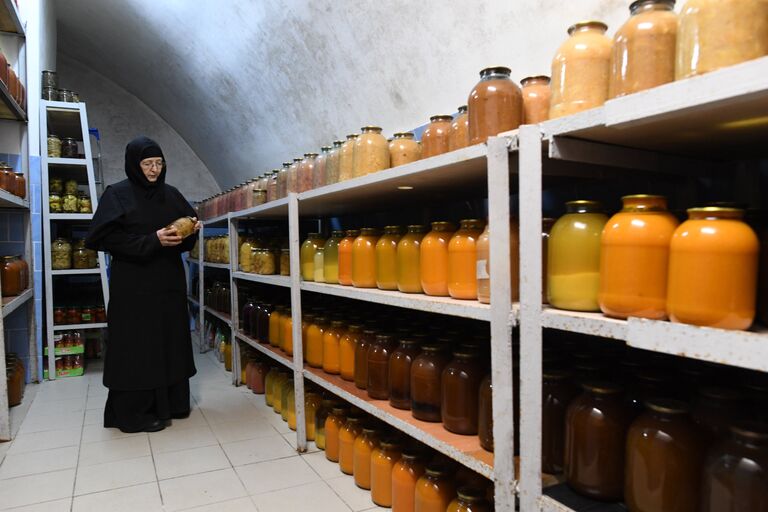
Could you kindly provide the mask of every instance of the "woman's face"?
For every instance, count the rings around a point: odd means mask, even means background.
[[[163,169],[164,163],[163,159],[159,157],[154,157],[150,158],[147,158],[140,161],[140,165],[141,169],[148,181],[152,183],[156,182]]]

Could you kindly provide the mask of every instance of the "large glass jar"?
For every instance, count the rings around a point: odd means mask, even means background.
[[[453,120],[450,127],[448,144],[450,152],[462,148],[469,146],[469,126],[468,105],[463,105],[458,108],[458,115]]]
[[[373,228],[362,228],[360,234],[355,240],[352,248],[351,269],[351,278],[353,286],[360,288],[376,288],[376,244],[379,238],[379,233],[377,229]]]
[[[678,227],[671,240],[670,250],[667,310],[670,319],[675,322],[727,329],[748,329],[755,316],[757,269],[759,245],[757,237],[753,231],[743,220],[744,210],[732,208],[706,207],[688,209],[689,218]]]
[[[62,198],[62,209],[63,213],[78,213],[78,200],[76,194],[65,194]]]
[[[478,396],[478,436],[481,447],[493,453],[494,448],[493,429],[492,384],[492,379],[490,373],[481,380]]]
[[[252,272],[252,249],[254,249],[256,245],[256,241],[250,237],[246,237],[243,241],[239,248],[238,255],[238,267],[241,272]]]
[[[269,314],[269,323],[267,340],[272,347],[279,347],[279,342],[281,330],[280,328],[281,324],[281,318],[284,313],[284,307],[279,305]]]
[[[561,45],[552,61],[551,97],[549,117],[552,119],[575,113],[603,105],[608,95],[608,85],[610,73],[610,64],[612,45],[612,40],[605,35],[608,26],[598,21],[589,21],[575,24],[568,29],[570,38]]]
[[[334,462],[339,462],[339,433],[346,422],[348,409],[344,407],[333,407],[331,412],[327,417],[325,423],[325,439],[326,437],[325,454],[327,460]]]
[[[354,382],[356,387],[360,389],[366,389],[368,384],[368,350],[375,340],[376,332],[370,329],[365,329],[359,337],[355,346],[354,373]]]
[[[90,197],[84,192],[78,192],[78,197],[77,201],[78,207],[78,212],[86,214],[92,213],[92,205]]]
[[[440,344],[427,344],[422,346],[422,352],[416,356],[411,366],[411,381],[410,385],[412,402],[411,407],[413,417],[422,421],[442,422],[441,408],[442,402],[442,377],[443,371],[450,359],[450,355],[444,346]]]
[[[49,177],[49,193],[52,194],[62,195],[64,190],[63,189],[63,182],[62,178],[56,177]]]
[[[297,192],[305,192],[311,190],[313,187],[313,183],[315,171],[315,161],[317,157],[317,153],[306,153],[297,168]]]
[[[288,186],[290,171],[291,163],[283,163],[283,167],[279,171],[277,175],[277,184],[276,195],[277,199],[279,199],[287,197],[288,191]]]
[[[360,230],[346,230],[346,236],[339,242],[338,259],[338,265],[339,269],[338,274],[338,280],[340,285],[351,286],[352,284],[352,250],[355,241],[360,234]]]
[[[397,277],[397,247],[402,235],[402,228],[399,226],[385,226],[384,234],[378,240],[375,247],[376,284],[379,289],[386,290],[397,290],[398,286]]]
[[[646,402],[648,410],[632,423],[627,435],[626,456],[625,502],[630,510],[640,512],[653,512],[665,510],[684,512],[699,512],[699,504],[701,468],[705,449],[702,439],[688,416],[688,407],[684,402],[668,399],[652,399]]]
[[[432,230],[421,240],[420,249],[420,276],[422,289],[427,295],[438,296],[448,296],[448,248],[450,239],[455,231],[454,225],[449,222],[431,222]]]
[[[88,250],[83,246],[73,250],[72,258],[73,264],[73,269],[84,269],[93,268],[89,265],[91,264],[91,259]]]
[[[272,250],[265,248],[253,248],[251,251],[251,272],[255,274],[264,275],[273,275],[276,271],[276,265],[275,254]]]
[[[331,412],[333,407],[340,405],[335,400],[329,399],[323,399],[320,406],[317,410],[314,417],[315,425],[315,443],[318,449],[325,450],[326,448],[326,442],[325,425],[327,417]]]
[[[323,283],[325,282],[324,271],[324,247],[318,247],[315,252],[313,262],[314,282]]]
[[[477,351],[466,348],[461,348],[453,353],[453,358],[444,368],[441,379],[442,395],[441,415],[444,428],[451,432],[464,435],[476,435],[478,431],[478,418],[479,406],[478,402],[480,383],[484,375],[484,365]]]
[[[550,77],[543,75],[527,77],[521,80],[523,107],[523,117],[522,124],[537,124],[549,119],[549,114],[551,94],[550,83]]]
[[[424,475],[419,478],[415,487],[415,511],[420,512],[445,512],[448,506],[456,495],[455,487],[449,471],[444,467],[433,463],[427,466]]]
[[[479,488],[469,487],[462,487],[457,490],[457,496],[447,507],[446,512],[490,512],[491,508],[487,500],[485,491]]]
[[[763,511],[768,510],[768,425],[757,423],[747,423],[733,427],[729,439],[711,447],[706,456],[701,484],[701,495],[700,512],[718,512]]]
[[[385,438],[380,443],[378,447],[374,449],[371,455],[371,498],[373,502],[381,507],[392,507],[392,472],[395,465],[401,457],[402,449],[401,443],[396,438]]]
[[[407,232],[398,242],[396,257],[397,259],[397,275],[398,291],[406,293],[422,293],[420,266],[420,248],[421,242],[428,230],[427,226],[419,225],[408,225]]]
[[[636,195],[622,197],[623,209],[609,220],[602,231],[600,257],[600,277],[598,298],[600,307],[604,314],[619,318],[636,317],[663,319],[666,315],[666,299],[670,240],[678,224],[676,218],[667,211],[667,201],[663,196]]]
[[[339,176],[338,180],[339,182],[354,178],[354,162],[355,140],[358,136],[357,134],[351,134],[346,136],[346,140],[340,148],[339,161]]]
[[[542,400],[542,469],[543,473],[558,474],[563,472],[566,413],[568,407],[573,398],[578,395],[579,391],[569,372],[557,369],[545,369],[543,373]]]
[[[72,254],[73,252],[72,247],[68,240],[62,238],[58,238],[52,243],[51,252],[51,265],[53,270],[63,270],[72,268]]]
[[[268,174],[267,189],[267,194],[266,198],[267,202],[271,202],[285,196],[279,196],[279,178],[280,170],[274,170]]]
[[[323,258],[323,269],[324,279],[326,283],[339,284],[339,244],[343,239],[345,234],[344,231],[332,231],[331,237],[326,242],[323,249],[324,253]]]
[[[365,427],[355,441],[354,446],[354,454],[353,471],[355,483],[358,487],[368,490],[371,490],[371,456],[373,452],[380,444],[380,433],[376,428],[370,427]]]
[[[414,359],[420,352],[420,344],[418,340],[414,338],[402,338],[397,347],[392,353],[389,363],[389,373],[388,377],[389,387],[389,403],[395,408],[407,410],[411,408],[411,398],[410,379],[411,367]]]
[[[327,373],[336,375],[340,373],[340,339],[344,332],[344,322],[339,320],[333,320],[323,334],[323,345],[322,368]]]
[[[481,303],[490,304],[490,229],[487,223],[481,235],[477,238],[476,247],[476,264],[477,298]],[[519,300],[519,224],[517,218],[510,218],[510,277],[511,299],[513,302]]]
[[[601,211],[600,203],[593,201],[572,201],[567,203],[567,213],[558,219],[552,229],[549,240],[547,273],[548,287],[548,302],[556,308],[580,311],[599,311],[598,295],[600,278],[600,245],[603,228],[608,219]]]
[[[303,243],[300,250],[300,258],[301,276],[304,281],[314,281],[314,257],[317,249],[324,247],[325,241],[324,237],[319,233],[309,233],[307,238]]]
[[[321,153],[315,158],[314,165],[312,183],[312,188],[315,189],[326,185],[326,171],[328,155],[331,149],[331,146],[323,146],[321,149]]]
[[[367,356],[367,393],[370,398],[382,400],[387,400],[389,397],[389,361],[393,351],[396,347],[396,343],[392,336],[386,335],[377,335],[374,342],[369,346]]]
[[[341,337],[339,344],[340,376],[345,380],[350,381],[354,381],[355,358],[355,352],[357,343],[362,333],[362,325],[358,324],[350,324]]]
[[[283,350],[289,357],[293,355],[293,343],[292,320],[290,309],[288,309],[285,314],[281,316],[280,328],[281,330],[280,343],[279,348]]]
[[[274,413],[281,414],[282,410],[282,403],[283,389],[290,378],[290,373],[286,370],[280,369],[273,383],[273,401],[272,405]]]
[[[328,154],[325,171],[326,176],[325,179],[325,184],[330,185],[339,182],[340,162],[340,154],[341,148],[345,141],[333,141],[333,146]]]
[[[353,174],[355,178],[386,169],[390,167],[390,157],[387,139],[381,134],[382,128],[374,126],[366,126],[361,128],[362,133],[355,139],[354,155],[353,160]]]
[[[423,131],[421,138],[422,158],[427,158],[448,152],[449,150],[449,136],[451,123],[454,117],[450,115],[436,115],[429,118],[430,122]]]
[[[632,415],[628,402],[624,399],[622,386],[610,383],[592,383],[584,385],[584,392],[570,403],[566,415],[566,428],[564,470],[567,483],[577,492],[594,499],[609,501],[618,501],[622,499],[624,484],[625,454],[625,442]]]
[[[543,218],[542,221],[542,303],[548,303],[548,263],[549,241],[552,228],[557,220],[553,218]]]
[[[77,142],[74,138],[70,137],[65,137],[62,139],[61,150],[61,158],[78,158],[78,146]]]
[[[339,456],[338,461],[341,472],[348,475],[352,475],[354,470],[354,442],[361,433],[363,426],[363,422],[361,417],[353,416],[348,416],[344,425],[339,433]]]
[[[61,158],[61,154],[62,142],[58,136],[54,134],[49,134],[47,138],[47,156],[50,158]]]
[[[743,395],[734,389],[712,385],[707,385],[699,388],[694,404],[692,415],[694,421],[710,443],[719,441],[726,437],[730,428],[738,417],[744,406],[743,401]]]
[[[55,193],[49,193],[49,213],[62,213],[62,200],[60,195]]]
[[[768,4],[763,0],[687,0],[680,12],[678,29],[675,76],[679,80],[768,55]]]
[[[413,512],[415,504],[415,491],[417,482],[425,472],[423,459],[419,453],[406,448],[402,453],[401,457],[392,470],[392,511]]]
[[[287,186],[287,193],[295,192],[299,192],[299,168],[303,159],[304,158],[294,158],[291,164],[288,169]]]
[[[281,390],[281,408],[280,412],[282,421],[289,423],[289,428],[291,428],[290,423],[290,418],[291,414],[294,414],[293,426],[292,429],[295,430],[295,393],[293,377],[288,376],[282,385]],[[291,399],[292,392],[294,396],[293,402]]]
[[[0,280],[2,284],[2,297],[7,297],[19,295],[26,287],[26,285],[22,283],[22,268],[18,265],[16,263],[18,259],[16,256],[3,256],[2,269]]]
[[[313,322],[308,325],[306,335],[307,339],[305,356],[306,363],[313,367],[318,368],[322,367],[323,363],[324,333],[327,326],[327,318],[320,316],[316,316]]]
[[[394,134],[393,139],[389,144],[390,162],[392,167],[395,167],[413,162],[421,159],[422,155],[422,148],[419,142],[414,140],[414,134],[411,132],[399,132]]]
[[[678,23],[676,15],[673,11],[675,0],[636,0],[630,6],[631,17],[616,33],[613,40],[609,86],[609,99],[636,92],[674,81],[675,77],[675,58]]]
[[[477,278],[476,274],[477,264],[477,241],[484,229],[484,221],[476,219],[466,219],[460,221],[460,227],[450,239],[448,246],[448,277],[447,288],[451,297],[457,299],[477,299]]]
[[[285,249],[281,249],[280,254],[279,266],[280,270],[280,276],[290,276],[290,249],[286,248]]]
[[[510,78],[511,72],[509,68],[500,66],[483,69],[480,73],[480,80],[471,92],[468,99],[469,145],[485,143],[489,137],[518,128],[522,121],[523,104],[521,90]]]

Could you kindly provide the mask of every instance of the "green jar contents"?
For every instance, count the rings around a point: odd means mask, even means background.
[[[339,284],[339,263],[338,259],[339,255],[339,244],[344,237],[345,231],[337,230],[332,232],[331,237],[327,240],[324,246],[324,255],[323,260],[324,278],[326,283],[335,284]]]
[[[302,245],[300,252],[300,258],[301,276],[304,281],[314,281],[315,273],[314,263],[315,259],[315,254],[318,248],[323,248],[326,242],[320,233],[310,233]]]

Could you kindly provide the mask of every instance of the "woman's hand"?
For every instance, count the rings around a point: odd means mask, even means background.
[[[193,217],[193,221],[195,221],[194,230],[195,233],[199,232],[202,229],[203,225],[201,221],[198,221],[196,217]]]
[[[176,228],[166,228],[159,229],[156,234],[162,246],[167,247],[171,247],[179,245],[182,241],[182,237],[177,233]]]

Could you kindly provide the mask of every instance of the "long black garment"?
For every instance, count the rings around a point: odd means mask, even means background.
[[[196,236],[190,236],[177,247],[163,247],[155,232],[181,216],[195,216],[195,212],[177,189],[165,183],[165,168],[155,183],[148,182],[139,165],[142,158],[163,155],[158,145],[147,137],[138,137],[126,147],[125,171],[128,179],[107,187],[99,203],[86,242],[89,248],[109,252],[112,257],[108,314],[108,335],[103,382],[111,391],[159,390],[179,384],[195,374],[189,327],[186,283],[181,254],[193,247]]]

